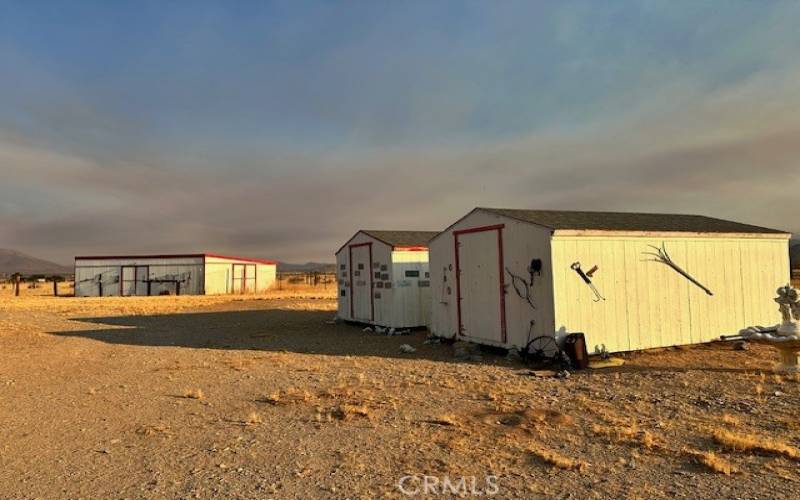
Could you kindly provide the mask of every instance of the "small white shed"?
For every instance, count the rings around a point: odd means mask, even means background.
[[[272,287],[276,278],[276,262],[262,260],[203,253],[201,254],[118,256],[80,256],[75,258],[75,295],[79,297],[114,296],[200,295],[229,294],[247,294],[264,292]]]
[[[338,308],[338,317],[344,320],[396,328],[411,328],[429,325],[431,301],[428,259],[428,241],[438,232],[422,231],[402,231],[360,230],[336,252],[339,289]]]
[[[435,335],[503,347],[524,347],[533,337],[554,335],[558,341],[569,333],[584,332],[589,353],[627,351],[705,342],[737,332],[745,326],[774,324],[779,320],[773,298],[776,289],[787,282],[789,275],[788,245],[790,233],[702,216],[684,215],[552,211],[476,208],[437,236],[430,243],[431,278],[433,301],[431,329]]]

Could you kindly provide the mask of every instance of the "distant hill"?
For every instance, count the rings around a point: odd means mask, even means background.
[[[303,264],[296,264],[281,262],[279,262],[277,268],[278,272],[317,272],[334,273],[336,269],[336,265],[332,263],[321,263],[311,262]]]
[[[17,251],[6,249],[0,249],[0,275],[10,275],[18,272],[24,275],[42,274],[49,275],[65,275],[73,273],[73,269],[69,267],[27,255]]]

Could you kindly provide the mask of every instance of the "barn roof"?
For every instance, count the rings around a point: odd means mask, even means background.
[[[362,230],[362,232],[391,246],[396,247],[427,247],[431,239],[440,233],[437,231],[403,231],[381,230]]]
[[[477,208],[480,210],[535,224],[555,230],[596,230],[619,231],[683,232],[694,233],[738,233],[761,234],[789,234],[783,231],[698,215],[610,212],[537,210]]]

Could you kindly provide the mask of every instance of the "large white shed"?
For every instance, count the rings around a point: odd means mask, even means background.
[[[75,295],[79,297],[104,296],[150,296],[167,294],[180,295],[246,294],[263,292],[272,287],[276,278],[276,262],[262,260],[204,253],[200,254],[117,256],[80,256],[75,258]]]
[[[396,328],[411,328],[429,325],[431,302],[428,257],[428,241],[438,233],[429,231],[404,231],[360,230],[336,252],[339,288],[338,317],[344,320]]]
[[[551,335],[560,341],[569,333],[584,332],[589,353],[627,351],[713,341],[724,334],[734,334],[746,326],[775,324],[779,319],[773,298],[775,290],[789,280],[788,233],[704,216],[652,214],[552,211],[476,208],[437,236],[430,243],[431,275],[433,302],[431,331],[437,335],[501,347],[524,347],[532,337]],[[658,260],[659,251],[684,272]]]

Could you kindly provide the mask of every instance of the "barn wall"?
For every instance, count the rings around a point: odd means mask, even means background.
[[[433,240],[430,245],[431,299],[432,306],[431,329],[435,335],[450,338],[454,337],[458,329],[456,298],[454,231],[477,227],[504,224],[503,235],[503,255],[505,267],[515,274],[528,279],[527,269],[532,259],[541,259],[543,264],[542,276],[536,276],[532,292],[535,310],[515,293],[508,271],[504,275],[507,292],[505,296],[506,331],[507,339],[505,343],[485,341],[462,337],[466,340],[475,340],[483,343],[508,347],[523,347],[528,342],[531,319],[535,321],[531,337],[542,335],[552,335],[554,331],[553,304],[550,269],[550,230],[479,210],[473,212]],[[480,293],[499,294],[499,282],[497,287],[489,286]]]
[[[237,264],[248,265],[248,278],[253,268],[255,269],[255,278],[254,282],[248,280],[251,286],[255,286],[254,290],[248,290],[248,293],[264,293],[274,286],[276,279],[276,266],[274,265],[236,259],[206,256],[205,291],[206,295],[227,294],[233,293],[233,272],[232,265]]]
[[[120,296],[121,267],[126,266],[149,266],[148,279],[152,280],[172,278],[176,277],[187,281],[181,285],[181,294],[201,294],[203,289],[203,272],[202,257],[183,257],[179,258],[149,258],[107,259],[82,259],[76,260],[76,288],[75,293],[77,297],[98,296],[99,288],[96,281],[99,275],[103,283],[103,296]],[[152,283],[151,288],[151,295],[159,295],[162,291],[175,292],[175,286],[171,284],[164,284]]]
[[[733,334],[745,326],[775,324],[780,320],[774,301],[775,289],[786,283],[789,270],[787,240],[713,237],[672,237],[662,238],[599,236],[560,236],[556,233],[552,242],[556,329],[566,332],[584,332],[590,353],[599,351],[602,345],[610,352],[634,350],[711,341],[724,334]],[[644,252],[653,251],[648,245],[661,246],[662,241],[674,262],[714,292],[714,297],[708,295],[666,265],[649,261]],[[589,288],[569,266],[578,260],[584,270],[599,266],[593,280],[606,301],[594,302]]]

